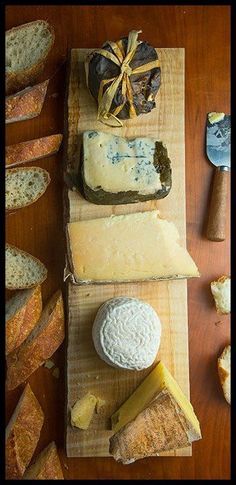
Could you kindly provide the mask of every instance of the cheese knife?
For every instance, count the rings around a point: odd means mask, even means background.
[[[206,152],[208,158],[216,168],[214,174],[213,185],[207,230],[207,239],[214,241],[221,241],[225,240],[226,203],[230,165],[231,145],[231,116],[221,113],[212,112],[207,114],[206,139]]]

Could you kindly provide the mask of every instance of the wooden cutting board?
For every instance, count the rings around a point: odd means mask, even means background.
[[[112,297],[125,295],[139,298],[150,303],[157,312],[162,322],[162,336],[160,349],[156,360],[162,360],[178,382],[184,393],[189,397],[188,325],[187,316],[187,284],[185,280],[121,284],[91,285],[79,286],[73,284],[67,278],[68,301],[67,389],[67,409],[66,448],[68,457],[91,456],[109,456],[109,417],[121,405],[148,373],[151,369],[139,372],[118,370],[107,365],[96,355],[91,336],[92,325],[97,311],[101,304]],[[161,62],[162,76],[162,83],[156,99],[157,107],[150,113],[124,122],[123,128],[110,128],[96,120],[97,107],[85,84],[84,59],[91,49],[72,49],[68,89],[67,135],[68,141],[66,150],[67,170],[72,172],[78,169],[81,135],[83,131],[92,129],[112,132],[118,135],[131,137],[140,136],[150,136],[165,143],[172,163],[173,186],[169,195],[164,200],[117,206],[97,206],[88,202],[77,192],[68,189],[66,196],[65,205],[66,222],[149,210],[158,208],[163,216],[175,223],[179,231],[181,244],[186,245],[185,186],[184,103],[184,49],[159,48],[158,53]],[[70,410],[76,400],[89,391],[107,402],[100,414],[95,415],[89,429],[85,431],[70,427]],[[191,456],[191,446],[172,452],[161,453],[166,456]]]

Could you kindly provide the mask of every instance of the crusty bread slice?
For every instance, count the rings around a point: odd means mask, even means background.
[[[40,114],[43,106],[48,86],[49,80],[43,82],[32,87],[29,87],[13,95],[6,97],[5,104],[5,122],[6,124],[19,121],[22,121],[36,117]]]
[[[56,446],[54,442],[51,442],[37,457],[35,463],[30,466],[26,471],[23,478],[27,480],[31,479],[36,480],[47,480],[51,479],[53,480],[60,479],[64,479],[64,478]]]
[[[39,403],[31,389],[29,384],[27,384],[6,429],[6,441],[5,445],[6,449],[6,479],[21,479],[26,469],[30,462],[39,440],[41,430],[44,420],[44,415]]]
[[[224,348],[224,349],[221,355],[218,359],[218,371],[220,380],[223,390],[224,395],[226,400],[230,405],[231,401],[231,346],[229,345]]]
[[[64,323],[64,312],[62,294],[59,289],[51,298],[44,309],[40,318],[36,325],[25,341],[15,350],[7,356],[7,386],[8,390],[12,390],[18,386],[23,382],[48,359],[50,358],[61,344],[64,339],[65,334]]]
[[[6,263],[5,261],[6,273],[6,288],[11,290],[16,289],[24,289],[34,287],[42,283],[46,279],[47,275],[47,270],[43,263],[33,256],[26,252],[14,246],[7,243],[6,246],[5,253]]]
[[[43,20],[38,20],[24,24],[6,31],[6,56],[5,60],[6,80],[6,93],[9,94],[25,87],[31,83],[35,82],[36,79],[43,70],[45,62],[54,43],[55,36],[53,27],[47,22]]]
[[[23,167],[19,168],[14,168],[6,170],[5,177],[5,200],[6,210],[12,210],[21,208],[29,205],[35,202],[43,195],[47,188],[50,182],[50,175],[46,170],[39,167]]]
[[[231,309],[231,297],[230,293],[231,289],[231,281],[230,277],[226,276],[221,276],[218,280],[211,282],[211,291],[214,298],[216,307],[217,313],[222,314],[226,314],[230,313]]]
[[[62,135],[60,134],[53,135],[44,137],[19,143],[12,145],[6,146],[5,151],[6,155],[5,162],[6,166],[14,166],[46,157],[50,156],[58,152],[62,141]]]
[[[5,327],[6,345],[6,354],[10,353],[22,343],[33,329],[42,312],[42,297],[40,284],[35,288],[18,291],[11,299],[6,302],[6,323]]]

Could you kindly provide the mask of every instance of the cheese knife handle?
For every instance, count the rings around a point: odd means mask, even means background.
[[[222,169],[216,169],[214,174],[213,187],[210,205],[209,216],[207,230],[207,239],[214,241],[224,241],[225,239],[226,208],[227,194],[228,184],[229,170],[220,168]]]

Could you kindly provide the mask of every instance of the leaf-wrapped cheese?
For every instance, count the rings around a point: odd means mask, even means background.
[[[155,49],[146,42],[137,40],[139,31],[131,31],[128,37],[123,38],[116,42],[107,41],[101,48],[92,52],[88,57],[85,64],[87,79],[87,84],[91,93],[98,103],[98,120],[105,122],[112,119],[122,125],[121,119],[128,119],[151,111],[155,106],[155,97],[159,89],[161,81],[161,71],[157,53]]]

